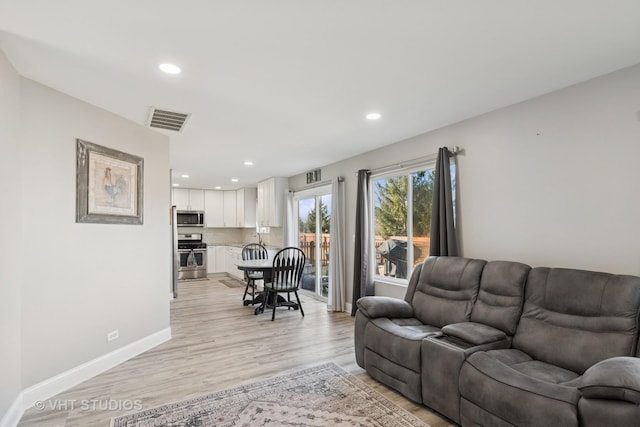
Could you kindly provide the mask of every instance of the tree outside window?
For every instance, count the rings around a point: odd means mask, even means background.
[[[377,268],[376,274],[383,276],[405,279],[409,276],[414,266],[421,262],[428,256],[434,176],[434,170],[430,169],[412,173],[382,178],[374,180],[374,193],[375,237]]]
[[[299,231],[306,233],[316,233],[316,217],[317,215],[315,205],[309,211],[306,221],[299,217]],[[321,233],[329,233],[330,225],[330,215],[328,211],[328,208],[323,202],[321,198],[319,201],[320,219]]]

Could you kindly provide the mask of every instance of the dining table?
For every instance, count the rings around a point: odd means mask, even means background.
[[[249,272],[261,272],[263,275],[263,279],[265,283],[269,283],[271,279],[273,264],[273,260],[269,259],[255,259],[253,260],[240,260],[236,262],[236,266],[239,270]],[[261,304],[253,310],[255,315],[262,313],[266,307],[272,306],[273,302],[269,301],[265,296],[266,292],[262,291],[259,295],[255,296],[252,302]],[[277,303],[282,303],[287,301],[283,296],[279,295],[277,297]],[[287,302],[294,309],[299,309],[298,304],[293,302]],[[245,300],[243,303],[245,306],[253,303],[249,300]]]

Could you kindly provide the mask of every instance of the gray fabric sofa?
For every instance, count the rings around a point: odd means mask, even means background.
[[[455,257],[430,257],[412,273],[404,300],[385,297],[365,297],[358,300],[355,324],[355,350],[357,363],[373,378],[398,391],[411,400],[425,405],[463,426],[586,426],[640,426],[640,345],[639,341],[640,277],[558,268],[533,268],[521,263],[505,261],[486,261]]]

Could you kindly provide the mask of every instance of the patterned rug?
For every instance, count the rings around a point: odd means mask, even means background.
[[[241,426],[245,427],[264,426],[273,427],[277,426],[316,427],[322,426],[361,427],[430,427],[333,363],[329,363],[260,382],[230,389],[112,419],[112,427],[149,426],[217,426],[224,427]]]

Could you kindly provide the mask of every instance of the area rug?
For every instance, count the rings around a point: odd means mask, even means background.
[[[267,380],[226,390],[112,419],[112,427],[191,426],[247,427],[262,426],[272,427],[279,426],[314,427],[324,426],[358,427],[430,427],[423,422],[333,363],[329,363]]]

